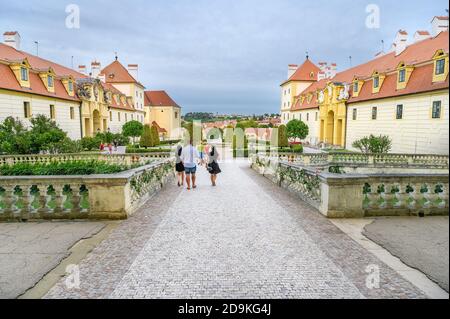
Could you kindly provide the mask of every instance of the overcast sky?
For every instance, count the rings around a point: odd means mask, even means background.
[[[64,1],[58,0],[24,0],[18,1],[0,0],[0,31],[19,31],[22,37],[22,49],[31,53],[36,53],[34,41],[39,41],[39,55],[67,66],[71,66],[71,56],[74,56],[74,65],[88,64],[95,58],[105,66],[113,60],[115,50],[123,64],[136,63],[140,65],[139,80],[150,90],[164,89],[184,108],[184,112],[199,111],[252,114],[279,112],[280,96],[279,84],[287,77],[287,65],[291,63],[303,63],[307,50],[313,62],[323,61],[337,62],[339,71],[349,67],[349,55],[353,65],[365,62],[381,49],[381,39],[388,47],[399,28],[405,29],[412,35],[418,29],[430,29],[430,21],[434,15],[446,15],[447,0],[383,1],[345,0],[269,0],[133,0],[123,1],[99,0]],[[65,26],[66,6],[72,3],[80,7],[80,29],[70,29]],[[380,9],[380,28],[366,28],[366,7],[370,4],[377,4]]]

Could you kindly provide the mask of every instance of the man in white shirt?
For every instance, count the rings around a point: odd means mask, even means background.
[[[195,190],[196,186],[196,176],[197,162],[200,158],[200,155],[198,151],[192,144],[192,140],[190,140],[189,145],[185,146],[182,151],[180,158],[184,165],[185,169],[187,188],[189,191],[191,188],[191,175],[192,177],[192,186]]]

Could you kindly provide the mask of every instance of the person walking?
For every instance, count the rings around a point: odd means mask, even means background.
[[[181,160],[185,168],[186,179],[187,189],[190,190],[191,188],[191,180],[192,182],[192,188],[196,189],[196,177],[197,161],[200,160],[200,155],[197,149],[192,145],[194,140],[190,139],[189,144],[184,147],[181,154]]]
[[[221,170],[218,163],[219,155],[216,146],[211,146],[207,154],[208,156],[208,162],[207,167],[209,174],[210,172],[211,183],[214,188],[216,186],[217,174],[221,174]]]
[[[178,175],[178,187],[182,186],[184,185],[185,173],[185,168],[183,163],[181,159],[183,147],[180,145],[178,145],[176,151],[175,155],[176,161],[176,171]]]

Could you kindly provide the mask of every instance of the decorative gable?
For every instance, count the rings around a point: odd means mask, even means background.
[[[364,82],[363,80],[358,78],[359,77],[354,77],[353,81],[352,82],[352,96],[354,97],[358,97],[361,91],[364,84]]]
[[[433,57],[434,65],[433,78],[433,82],[440,82],[445,81],[448,75],[449,69],[449,57],[447,52],[446,54],[443,50],[439,49],[441,50],[437,50]]]
[[[411,75],[415,67],[406,65],[403,61],[397,66],[397,90],[400,90],[406,88],[409,81]]]
[[[75,81],[73,77],[72,76],[62,77],[61,81],[68,95],[73,97],[74,95],[75,97]]]
[[[378,71],[374,71],[374,72],[372,75],[372,93],[374,94],[379,93],[383,83],[386,76],[384,73],[379,73]]]
[[[14,62],[10,64],[10,67],[14,74],[21,87],[29,88],[31,87],[30,80],[30,74],[31,66],[26,58],[22,60]]]
[[[41,79],[48,92],[53,93],[55,93],[55,79],[56,75],[52,68],[47,69],[49,70],[43,70],[38,72],[39,76]]]

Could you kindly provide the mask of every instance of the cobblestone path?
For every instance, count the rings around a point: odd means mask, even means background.
[[[209,185],[208,175],[204,168],[199,169],[197,189],[192,191],[169,186],[151,200],[133,217],[125,221],[80,264],[81,289],[66,289],[64,278],[47,294],[46,298],[425,298],[419,290],[347,236],[311,207],[276,186],[250,169],[247,162],[222,163],[223,174],[219,177],[218,186],[214,188]],[[371,264],[380,268],[380,288],[371,289],[366,287],[367,269]]]

